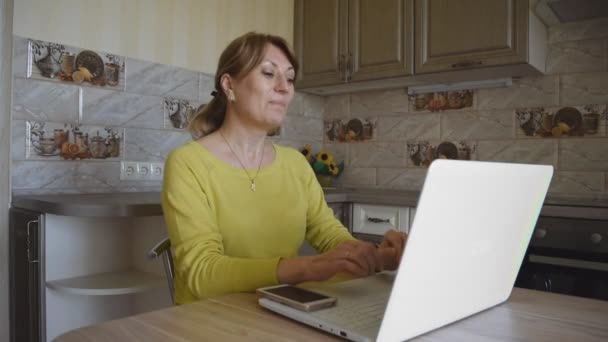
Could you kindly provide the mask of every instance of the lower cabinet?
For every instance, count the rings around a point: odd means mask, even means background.
[[[160,261],[147,259],[147,251],[166,234],[163,217],[86,218],[54,215],[46,214],[45,218],[46,288],[46,335],[48,341],[72,329],[162,308],[171,305],[169,292]],[[53,312],[63,312],[55,316]]]
[[[393,229],[403,232],[408,233],[413,219],[415,208],[405,207],[379,205],[363,204],[354,203],[352,211],[352,232],[355,237],[365,240],[376,242],[380,242],[383,236],[388,230]]]
[[[328,205],[333,211],[336,218],[342,222],[344,226],[348,228],[349,232],[356,238],[377,243],[381,241],[386,231],[393,229],[407,233],[412,225],[416,210],[414,207],[392,206],[355,203],[337,202],[339,203],[328,203]],[[297,254],[303,256],[316,254],[316,251],[305,240]]]
[[[166,234],[163,217],[111,218],[95,218],[75,217],[29,212],[13,208],[11,212],[10,236],[11,242],[10,260],[11,322],[11,341],[50,341],[70,330],[161,308],[172,305],[169,292],[160,261],[147,259],[147,251]]]

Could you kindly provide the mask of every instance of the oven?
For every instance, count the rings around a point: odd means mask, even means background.
[[[514,286],[602,300],[608,300],[608,220],[598,220],[550,217],[541,216],[538,221],[515,284]]]

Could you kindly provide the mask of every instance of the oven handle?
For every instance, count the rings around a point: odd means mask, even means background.
[[[528,262],[532,263],[543,264],[561,266],[584,269],[597,271],[601,271],[608,272],[608,263],[597,262],[582,260],[566,258],[554,257],[542,255],[529,254]]]

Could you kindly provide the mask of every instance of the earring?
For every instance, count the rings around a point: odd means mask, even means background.
[[[235,97],[232,91],[230,91],[228,95],[228,100],[231,102],[235,102]]]

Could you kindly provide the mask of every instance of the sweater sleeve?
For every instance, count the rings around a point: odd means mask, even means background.
[[[302,169],[304,170],[304,180],[308,188],[308,197],[307,224],[306,239],[318,252],[322,253],[334,248],[342,242],[355,239],[338,219],[336,219],[331,208],[330,209],[325,200],[323,191],[312,169],[303,157],[299,158],[303,163]]]
[[[216,215],[209,202],[202,179],[200,165],[198,170],[193,167],[184,151],[175,150],[167,158],[161,198],[163,212],[174,256],[176,275],[176,287],[184,288],[195,298],[199,299],[234,292],[252,291],[259,287],[277,284],[276,271],[279,258],[256,259],[231,257],[224,254],[223,239],[217,224]]]

